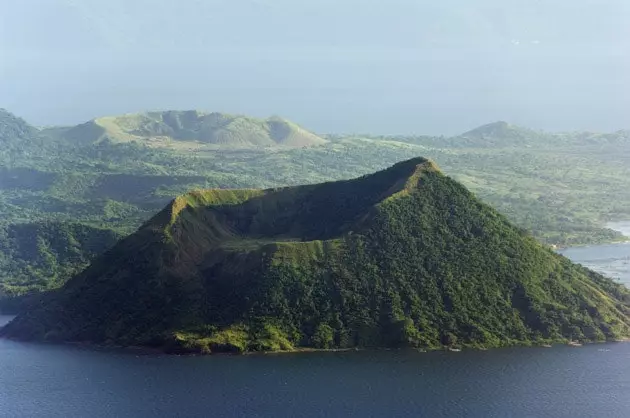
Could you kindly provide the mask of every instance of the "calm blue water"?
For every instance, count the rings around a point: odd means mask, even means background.
[[[424,353],[400,351],[294,354],[242,356],[178,357],[49,345],[28,344],[0,340],[0,417],[139,417],[384,417],[630,417],[630,343],[588,345],[583,347],[525,348],[479,351]],[[630,283],[627,266],[624,262],[630,254],[630,244],[578,248],[562,251],[565,255],[600,271],[618,274],[619,278]],[[0,326],[10,318],[0,316]]]
[[[559,251],[562,254],[574,261],[614,279],[630,287],[630,243],[624,243],[622,244],[616,244],[570,248]],[[607,224],[609,228],[620,231],[625,235],[630,236],[630,222],[617,222]]]
[[[144,355],[58,346],[36,345],[0,341],[0,417],[194,417],[209,416],[308,417],[325,416],[358,417],[420,416],[435,417],[630,417],[630,344],[626,343],[587,346],[580,348],[565,347],[429,353],[397,351],[244,356],[186,357]]]
[[[630,242],[623,244],[618,244],[584,247],[571,248],[559,251],[564,255],[570,259],[611,278],[630,287]]]

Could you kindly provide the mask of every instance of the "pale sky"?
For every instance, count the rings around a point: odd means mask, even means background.
[[[591,130],[610,131],[630,127],[630,3],[626,0],[386,0],[0,0],[0,105],[37,125],[78,123],[98,116],[159,109],[195,109],[267,116],[275,114],[287,117],[316,132],[455,134],[499,119],[544,130]]]

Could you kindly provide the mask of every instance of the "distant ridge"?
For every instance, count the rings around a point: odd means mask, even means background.
[[[0,143],[5,145],[11,142],[21,141],[26,139],[30,140],[38,134],[38,130],[23,119],[6,110],[7,109],[0,108]]]
[[[548,132],[535,130],[501,121],[486,124],[466,132],[456,137],[450,139],[453,146],[461,145],[481,147],[496,146],[535,146],[539,144],[549,145],[551,143],[558,145],[577,146],[609,144],[626,145],[630,140],[630,130],[619,130],[615,132],[604,133],[584,131],[572,132]]]
[[[97,143],[106,139],[115,143],[137,141],[150,146],[181,146],[188,144],[234,148],[273,147],[305,147],[321,145],[328,141],[279,116],[261,119],[240,115],[233,115],[221,113],[205,113],[194,110],[182,111],[167,111],[151,112],[101,117],[68,129],[62,136],[67,140],[74,143]]]
[[[515,125],[510,124],[504,121],[498,121],[492,123],[486,124],[461,134],[460,137],[473,138],[503,138],[526,137],[535,136],[539,135],[536,131]]]
[[[502,146],[529,143],[533,143],[553,137],[553,134],[543,133],[527,128],[511,124],[504,121],[499,121],[480,126],[464,133],[454,138],[454,144],[459,143],[463,145],[486,147],[491,146]]]
[[[2,163],[2,158],[5,157],[15,158],[17,156],[24,158],[31,158],[37,155],[41,155],[46,154],[47,144],[44,138],[40,135],[40,131],[23,119],[4,109],[0,109],[0,166]],[[0,185],[2,182],[2,178],[0,178]]]

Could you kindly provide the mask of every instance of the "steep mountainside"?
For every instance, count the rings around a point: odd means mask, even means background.
[[[6,337],[54,341],[75,341],[156,346],[175,351],[234,351],[291,349],[298,347],[412,346],[436,348],[441,346],[478,345],[487,347],[566,339],[593,340],[615,339],[630,334],[630,294],[626,289],[551,252],[480,201],[458,183],[445,176],[429,161],[418,157],[377,173],[353,180],[277,189],[209,190],[181,195],[131,236],[127,237],[33,310],[18,317],[0,332]]]
[[[177,148],[207,146],[211,145],[232,148],[269,147],[300,147],[322,145],[327,141],[291,122],[275,116],[264,120],[240,115],[231,115],[219,113],[204,113],[192,110],[190,111],[174,111],[152,112],[109,117],[102,117],[68,129],[65,133],[58,130],[50,133],[76,144],[97,143],[106,139],[115,143],[137,141],[153,147],[166,147]]]

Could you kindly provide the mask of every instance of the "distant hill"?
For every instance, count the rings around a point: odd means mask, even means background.
[[[461,137],[476,138],[505,138],[525,136],[536,135],[535,131],[525,128],[516,126],[503,121],[496,122],[480,126],[461,135]]]
[[[28,313],[21,314],[0,332],[4,337],[52,341],[71,341],[156,346],[171,351],[215,352],[219,351],[288,350],[298,347],[333,348],[383,346],[445,347],[474,346],[492,347],[573,339],[587,341],[614,339],[630,335],[630,293],[626,288],[571,262],[535,241],[425,159],[415,158],[374,174],[352,180],[277,189],[211,190],[192,192],[177,198],[135,233],[120,242]]]
[[[538,131],[500,121],[481,126],[448,140],[451,145],[462,145],[478,147],[525,147],[542,146],[546,148],[550,146],[558,146],[587,147],[595,145],[610,145],[627,146],[630,142],[630,131],[622,130],[612,133],[580,132],[550,132]]]
[[[4,109],[0,109],[0,140],[5,141],[11,139],[13,140],[23,138],[29,138],[37,134],[38,130],[19,117]]]
[[[459,141],[474,146],[494,146],[523,145],[534,143],[548,138],[552,135],[526,128],[510,124],[504,121],[500,121],[481,126],[460,135],[454,139],[455,142]]]
[[[461,148],[464,147],[476,148],[501,147],[527,147],[531,145],[551,140],[560,143],[563,139],[560,138],[560,134],[546,133],[515,125],[503,121],[499,121],[480,126],[476,128],[456,136],[450,137],[438,136],[398,136],[384,137],[393,140],[397,140],[419,145],[434,147]],[[573,139],[574,135],[569,136]]]
[[[40,148],[43,144],[39,136],[39,130],[8,111],[4,109],[0,109],[0,154],[8,152],[15,152],[26,153],[36,148]]]
[[[191,148],[202,146],[213,146],[233,148],[292,147],[307,147],[325,144],[326,140],[287,120],[277,117],[260,119],[239,115],[231,115],[220,113],[205,113],[192,110],[190,111],[174,111],[152,112],[98,118],[83,124],[69,128],[63,132],[57,130],[49,132],[75,144],[97,143],[106,139],[115,143],[136,141],[152,147]]]

